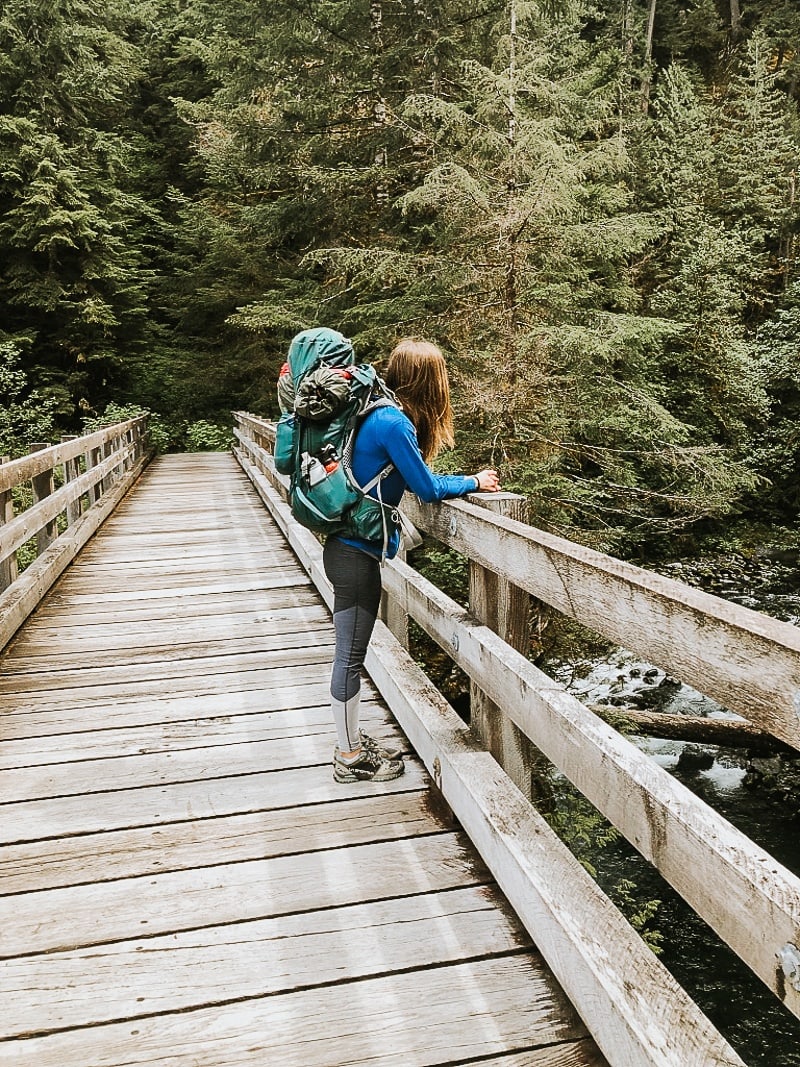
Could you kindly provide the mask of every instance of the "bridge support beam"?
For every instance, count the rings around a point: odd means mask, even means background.
[[[530,741],[473,680],[470,684],[470,726],[528,801],[534,799],[540,791],[536,788],[537,765],[543,768],[544,758]],[[531,599],[529,594],[476,561],[469,560],[469,611],[478,621],[487,626],[513,648],[527,656],[530,649],[531,635],[530,619]],[[469,501],[497,514],[523,522],[528,520],[528,501],[520,495],[505,492],[491,495],[475,494],[469,496]]]

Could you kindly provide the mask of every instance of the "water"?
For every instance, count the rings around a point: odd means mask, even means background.
[[[623,876],[636,882],[643,899],[657,898],[662,901],[654,925],[664,936],[662,962],[729,1041],[749,1067],[800,1067],[800,1020],[793,1016],[641,857],[623,840],[594,857],[600,883],[607,891]],[[783,784],[791,803],[777,803],[774,795],[758,788],[753,763],[743,751],[662,739],[636,739],[639,747],[795,874],[800,875],[800,795],[795,783],[800,779],[800,767]],[[600,660],[553,664],[547,669],[585,703],[640,707],[685,715],[737,718],[709,698],[623,650],[616,650]],[[710,567],[699,573],[689,565],[674,564],[665,570],[670,576],[800,626],[800,569],[767,562],[754,565],[739,560],[732,568],[727,560],[725,569]]]

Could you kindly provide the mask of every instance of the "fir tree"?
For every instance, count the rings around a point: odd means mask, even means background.
[[[349,252],[369,248],[378,256],[392,248],[397,219],[391,201],[408,186],[407,174],[417,172],[421,148],[396,112],[410,84],[434,84],[442,75],[443,59],[452,47],[450,34],[436,35],[436,6],[420,0],[394,5],[322,2],[308,7],[282,1],[265,6],[242,0],[225,8],[197,3],[191,8],[204,31],[194,47],[217,88],[203,99],[179,101],[179,114],[195,132],[195,148],[206,172],[202,194],[184,203],[180,244],[187,257],[177,276],[175,305],[184,304],[180,328],[198,327],[199,366],[213,365],[248,404],[269,410],[277,371],[292,333],[317,321],[332,321],[353,336],[361,355],[370,355],[386,343],[380,317],[356,301],[330,301],[322,268],[331,247]]]
[[[137,243],[138,226],[147,210],[128,181],[133,159],[123,132],[129,91],[139,71],[137,52],[124,40],[125,8],[86,0],[8,0],[0,18],[0,301],[4,307],[4,336],[28,339],[27,351],[37,384],[56,399],[61,417],[73,421],[77,407],[89,410],[111,394],[123,375],[125,355],[146,336],[147,275]]]
[[[339,280],[353,317],[355,307],[398,323],[412,315],[418,330],[438,337],[453,354],[462,431],[456,464],[501,463],[506,483],[534,495],[541,520],[568,534],[592,535],[608,547],[620,536],[636,536],[674,528],[727,506],[736,480],[715,442],[693,440],[692,429],[671,411],[660,363],[664,348],[684,327],[665,316],[640,316],[640,297],[634,283],[664,226],[663,214],[637,211],[631,186],[632,164],[618,124],[614,53],[600,54],[583,40],[581,19],[547,21],[534,5],[518,4],[513,17],[494,27],[494,62],[462,61],[461,77],[439,93],[414,93],[407,98],[400,116],[426,151],[424,181],[396,201],[405,221],[393,248],[328,251],[324,262]]]
[[[649,261],[645,277],[649,312],[673,321],[677,329],[664,348],[658,367],[664,401],[670,410],[688,426],[697,445],[723,450],[728,466],[720,487],[735,496],[737,481],[742,489],[752,484],[752,472],[742,460],[748,450],[751,432],[759,425],[765,411],[765,395],[751,355],[743,317],[752,276],[751,252],[737,227],[728,228],[717,215],[718,161],[711,139],[716,120],[712,103],[697,90],[695,79],[675,63],[661,77],[653,104],[653,122],[639,149],[645,193],[665,222],[657,254]]]
[[[749,247],[755,270],[752,300],[757,305],[767,300],[791,278],[793,269],[793,237],[799,218],[794,189],[797,164],[797,146],[790,136],[790,116],[785,94],[777,87],[772,49],[760,31],[747,40],[742,60],[730,80],[719,114],[719,131],[715,141],[718,199],[713,208],[729,228],[735,228]]]
[[[795,528],[800,517],[800,352],[797,341],[800,330],[800,287],[796,282],[788,292],[785,306],[759,327],[754,342],[754,355],[769,399],[770,411],[763,433],[759,437],[753,460],[755,466],[768,485],[759,498],[750,501],[760,518]]]

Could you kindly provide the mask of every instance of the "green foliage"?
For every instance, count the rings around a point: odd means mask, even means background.
[[[715,159],[718,191],[716,211],[747,245],[750,258],[748,276],[751,302],[767,302],[782,286],[790,269],[788,236],[795,231],[798,221],[798,208],[795,201],[797,142],[791,135],[797,113],[779,87],[772,46],[763,33],[757,31],[748,39],[719,109]]]
[[[53,420],[54,406],[52,400],[43,397],[35,390],[30,389],[27,375],[21,366],[21,352],[16,345],[8,341],[0,341],[0,456],[17,456],[26,453],[31,442],[52,441],[55,433]]]
[[[677,68],[662,95],[659,132],[651,141],[642,137],[638,150],[652,166],[653,152],[664,162],[647,211],[636,202],[637,164],[618,133],[616,82],[608,77],[612,59],[586,42],[582,5],[573,5],[550,24],[536,6],[520,5],[512,68],[506,18],[490,27],[481,57],[462,63],[445,90],[427,85],[406,95],[399,115],[422,152],[417,183],[396,198],[395,240],[364,246],[318,247],[306,254],[301,264],[322,271],[336,292],[329,304],[343,327],[368,349],[375,349],[391,327],[413,322],[412,332],[433,335],[450,352],[460,429],[458,452],[447,461],[471,469],[489,463],[500,466],[505,485],[530,495],[537,520],[564,534],[617,552],[727,514],[758,481],[746,461],[750,426],[764,417],[765,401],[739,324],[747,247],[733,235],[715,236],[712,221],[698,228],[714,157],[696,124],[702,108]],[[671,259],[659,252],[659,275],[649,267],[666,234]]]
[[[469,562],[463,555],[428,540],[413,554],[413,566],[427,579],[463,607],[467,606],[469,598]]]
[[[794,403],[766,349],[771,330],[788,330],[798,225],[797,4],[749,1],[734,32],[728,6],[711,0],[658,0],[652,42],[647,40],[649,0],[518,0],[513,32],[509,5],[338,0],[167,4],[162,0],[8,0],[0,15],[0,338],[21,347],[29,387],[47,399],[60,432],[114,403],[139,405],[161,416],[165,448],[205,447],[235,407],[275,415],[274,382],[292,334],[309,325],[333,324],[353,337],[360,356],[380,363],[398,334],[430,335],[449,354],[458,418],[458,450],[443,461],[452,468],[499,465],[504,484],[530,496],[536,521],[568,536],[621,553],[666,547],[729,522],[745,509],[790,524],[798,512],[787,474],[797,463],[796,437],[778,399]]]
[[[88,410],[110,394],[123,378],[125,354],[141,343],[147,334],[146,296],[148,273],[139,239],[148,208],[129,182],[134,160],[131,142],[119,132],[133,84],[140,73],[138,52],[127,40],[124,3],[107,5],[71,0],[31,3],[9,0],[0,15],[0,288],[5,336],[28,335],[33,382],[53,399],[62,422],[71,423],[78,409]]]
[[[190,451],[229,451],[232,443],[232,431],[230,426],[216,424],[203,420],[198,420],[187,427],[186,435],[187,445]]]
[[[636,883],[628,879],[622,878],[612,888],[609,896],[655,955],[660,955],[663,950],[664,935],[651,924],[658,918],[661,901],[656,899],[642,901]]]
[[[574,789],[558,774],[551,772],[547,789],[553,802],[550,808],[543,813],[557,834],[593,878],[602,882],[608,879],[599,876],[598,865],[602,865],[604,851],[620,839],[619,832],[578,792]],[[664,935],[652,924],[657,919],[661,902],[656,899],[643,900],[640,892],[633,881],[625,877],[612,881],[606,890],[611,899],[655,954],[660,954]]]
[[[783,516],[800,517],[800,349],[797,344],[800,333],[800,285],[796,283],[787,294],[786,305],[760,327],[755,338],[754,356],[770,402],[770,415],[767,428],[760,438],[753,457],[754,468],[768,481],[769,489],[761,496],[762,506],[766,504],[766,515],[771,522],[780,522]]]
[[[145,415],[149,415],[148,426],[149,442],[157,452],[166,452],[173,442],[168,428],[160,417],[147,409],[135,404],[122,405],[112,402],[107,405],[102,415],[88,417],[83,420],[82,432],[88,434],[104,427],[127,421]]]

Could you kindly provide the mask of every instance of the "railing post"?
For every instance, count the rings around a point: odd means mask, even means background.
[[[530,598],[528,593],[470,559],[469,584],[469,612],[516,650],[527,656],[530,646]],[[538,752],[527,738],[472,681],[470,687],[471,705],[470,726],[528,800],[532,797],[532,770]],[[468,500],[497,514],[525,522],[528,516],[528,500],[517,494],[500,492],[496,494],[469,495]]]
[[[248,428],[250,435],[257,445],[263,448],[267,451],[271,451],[273,446],[272,443],[260,429],[258,426],[252,425]]]
[[[101,449],[98,447],[93,447],[84,454],[85,469],[87,472],[98,465],[101,459]],[[100,499],[102,495],[102,486],[98,483],[88,489],[87,494],[87,500],[90,507]]]
[[[45,499],[54,492],[54,476],[53,469],[51,468],[35,476],[31,480],[34,504]],[[53,519],[46,523],[36,534],[37,557],[41,555],[57,537],[57,521]],[[34,453],[49,447],[49,442],[36,442],[29,447],[29,453]]]
[[[409,649],[409,618],[407,613],[403,610],[395,599],[387,594],[384,589],[381,596],[380,615],[381,619],[398,642],[405,648]],[[402,540],[396,558],[406,562],[407,551],[402,547]]]
[[[134,467],[139,460],[143,451],[144,443],[143,425],[141,421],[136,421],[126,432],[123,439],[124,448],[130,445],[131,454],[123,465],[123,471],[127,472]]]
[[[79,476],[79,462],[77,457],[64,460],[63,469],[64,483],[67,484]],[[79,498],[67,504],[66,509],[66,522],[68,527],[78,520],[81,514],[81,499]],[[61,442],[65,443],[76,439],[77,435],[62,435]]]
[[[9,557],[0,561],[0,592],[4,591],[16,580],[18,573],[16,553],[12,553]],[[13,520],[14,512],[12,490],[10,489],[0,492],[0,526]],[[0,460],[0,465],[9,461],[11,457],[3,456]]]
[[[118,480],[120,475],[120,466],[113,466],[103,480],[103,492],[105,493],[111,490]],[[114,456],[118,451],[120,446],[120,436],[116,434],[108,440],[103,447],[103,459]]]

